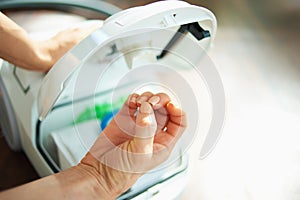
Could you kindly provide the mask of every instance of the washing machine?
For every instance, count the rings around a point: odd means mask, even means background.
[[[183,1],[161,1],[146,5],[122,10],[103,1],[92,0],[80,1],[71,0],[67,1],[18,0],[8,0],[0,2],[0,9],[4,11],[27,31],[33,39],[40,40],[46,39],[54,35],[59,31],[69,27],[79,27],[87,26],[93,23],[102,23],[102,27],[92,33],[63,56],[48,73],[24,70],[5,61],[0,60],[0,109],[1,113],[0,117],[1,129],[9,146],[13,150],[23,150],[38,173],[41,177],[61,171],[77,164],[86,153],[95,140],[124,102],[127,96],[133,92],[142,93],[143,91],[166,92],[186,109],[188,113],[197,114],[197,85],[193,81],[198,77],[193,75],[199,73],[196,67],[203,58],[207,49],[211,46],[216,32],[216,19],[212,12],[205,8],[192,5]],[[197,115],[190,124],[195,124],[183,135],[187,135],[183,142],[175,147],[170,157],[166,162],[144,175],[127,191],[117,199],[177,199],[188,181],[188,164],[189,159],[186,150],[197,131]]]

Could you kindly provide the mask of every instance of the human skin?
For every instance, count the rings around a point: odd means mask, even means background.
[[[124,192],[128,190],[143,174],[152,169],[167,159],[176,143],[183,133],[187,125],[185,113],[179,108],[174,106],[168,95],[161,93],[154,95],[148,91],[140,95],[136,94],[131,94],[118,113],[97,139],[92,147],[79,164],[71,168],[61,172],[4,192],[0,193],[0,199],[106,199],[115,199]]]
[[[14,22],[0,12],[0,58],[1,58],[19,67],[31,70],[42,71],[48,71],[65,53],[88,35],[99,27],[98,25],[94,25],[89,27],[68,29],[58,33],[58,34],[48,40],[44,41],[38,41],[32,40],[29,36],[27,32]]]

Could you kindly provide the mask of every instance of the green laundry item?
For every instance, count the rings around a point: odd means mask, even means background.
[[[127,98],[128,97],[121,97],[115,102],[111,104],[106,102],[100,104],[96,104],[94,105],[96,106],[87,108],[81,113],[79,115],[75,121],[74,124],[77,124],[94,119],[98,119],[101,120],[108,114],[116,110],[119,110]]]

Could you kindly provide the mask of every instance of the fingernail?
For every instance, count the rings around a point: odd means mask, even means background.
[[[148,101],[152,106],[156,105],[160,100],[160,97],[158,96],[155,96],[151,97]]]
[[[140,97],[137,101],[137,103],[141,104],[147,100],[147,97],[145,96]]]
[[[130,103],[131,102],[135,104],[136,102],[136,97],[134,96],[130,99]]]
[[[167,105],[167,106],[171,106],[169,107],[180,109],[180,106],[176,103],[175,103],[172,101],[170,101]]]
[[[168,108],[169,106],[174,108],[175,107],[172,101],[171,101],[167,104]]]
[[[140,107],[140,109],[139,109],[141,113],[148,114],[150,114],[152,112],[152,108],[150,104],[147,102],[143,102]]]

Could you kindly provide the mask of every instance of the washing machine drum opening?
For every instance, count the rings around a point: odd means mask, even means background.
[[[165,167],[175,162],[187,151],[199,133],[200,128],[207,119],[212,117],[213,113],[212,105],[218,101],[222,101],[222,98],[217,99],[215,94],[211,95],[211,91],[222,94],[222,88],[218,88],[220,81],[218,74],[214,71],[215,67],[203,48],[203,44],[210,42],[210,38],[204,38],[201,44],[191,33],[179,35],[180,40],[166,51],[166,47],[178,32],[178,27],[170,30],[154,29],[145,29],[123,34],[126,35],[108,43],[90,54],[77,71],[71,82],[73,83],[72,90],[74,121],[78,121],[78,116],[81,116],[83,112],[82,106],[76,103],[78,99],[82,99],[87,96],[92,97],[86,100],[91,109],[95,109],[95,116],[97,116],[97,108],[104,103],[109,107],[108,110],[111,111],[99,118],[100,125],[99,130],[102,128],[107,116],[112,116],[120,107],[130,94],[135,93],[141,94],[144,92],[149,91],[154,94],[163,92],[169,95],[174,103],[183,109],[187,115],[188,126],[185,132],[169,158],[161,167]],[[86,132],[78,127],[79,134],[86,149],[90,149],[94,141],[79,132]],[[212,147],[214,142],[210,143],[205,151],[209,152]],[[115,163],[111,163],[110,167],[120,169]],[[106,94],[106,99],[103,103],[103,94]],[[218,111],[223,115],[223,110]],[[217,140],[216,136],[211,140]],[[223,126],[220,122],[219,127]]]

